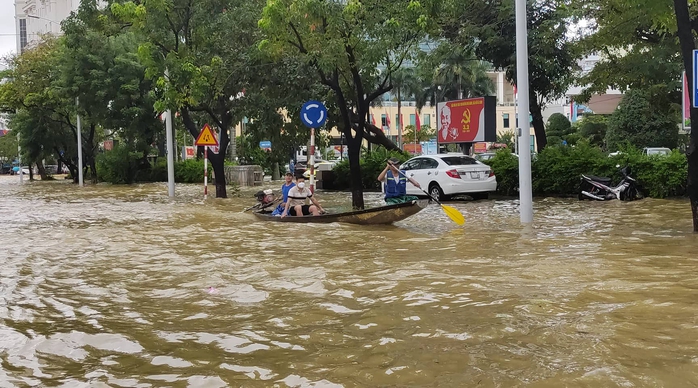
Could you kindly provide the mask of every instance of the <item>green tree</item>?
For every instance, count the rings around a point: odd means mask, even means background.
[[[678,39],[676,37],[670,0],[631,2],[627,0],[575,0],[573,6],[589,20],[594,20],[591,31],[583,30],[580,48],[584,54],[592,54],[599,55],[599,60],[590,71],[580,76],[579,85],[586,85],[581,95],[574,98],[580,102],[587,102],[592,94],[604,94],[608,88],[624,91],[632,89],[645,89],[655,85],[669,85],[672,98],[678,103],[680,99],[680,86],[682,62]]]
[[[584,115],[579,124],[578,132],[580,136],[588,141],[591,145],[605,148],[605,139],[607,131],[607,117],[603,115]]]
[[[376,0],[341,2],[320,2],[309,0],[269,0],[259,23],[267,38],[261,46],[268,52],[298,56],[304,62],[312,65],[321,83],[333,92],[339,112],[339,125],[347,142],[352,185],[352,206],[361,210],[364,206],[359,157],[363,139],[386,146],[389,150],[398,148],[379,130],[367,124],[367,113],[372,102],[393,88],[392,76],[407,60],[414,56],[432,22],[433,10],[431,0],[422,1],[406,0],[391,2]]]
[[[650,91],[636,90],[630,91],[625,95],[617,110],[609,118],[606,136],[606,143],[609,150],[615,151],[621,146],[627,143],[639,148],[648,147],[661,147],[676,148],[678,141],[678,116],[675,108],[671,110],[671,103],[663,89]]]
[[[0,136],[0,162],[6,162],[11,161],[17,158],[18,153],[17,142],[17,138],[15,132],[9,132],[3,136]]]
[[[427,93],[430,101],[435,105],[436,102],[493,95],[495,91],[494,84],[487,74],[491,66],[478,58],[470,47],[456,44],[443,40],[433,51],[422,55],[420,62],[421,73],[428,85]]]
[[[416,137],[418,142],[428,141],[436,137],[436,130],[427,125],[422,125],[420,130],[416,131]],[[405,143],[415,143],[415,125],[409,125],[405,127],[405,133],[404,137]]]
[[[549,118],[546,127],[546,135],[548,139],[548,143],[554,145],[561,145],[568,135],[574,132],[571,123],[564,114],[557,113],[553,113]]]
[[[0,84],[0,104],[4,109],[15,113],[10,116],[10,126],[20,134],[21,145],[29,163],[39,162],[40,171],[42,178],[46,175],[40,163],[45,158],[54,158],[59,160],[70,169],[75,182],[77,182],[77,130],[75,120],[75,103],[67,101],[56,86],[60,83],[60,62],[64,48],[58,39],[47,37],[43,42],[10,60],[10,69],[5,72],[6,82]]]
[[[67,102],[77,97],[79,101],[78,110],[82,117],[84,142],[83,154],[96,180],[96,164],[97,144],[106,137],[118,139],[120,148],[127,148],[119,154],[128,156],[131,151],[141,153],[141,166],[147,165],[147,156],[152,145],[159,137],[164,145],[163,123],[158,120],[158,114],[153,107],[155,100],[151,94],[153,83],[145,77],[145,68],[138,60],[137,51],[139,42],[134,32],[115,19],[109,8],[102,10],[98,9],[96,0],[83,0],[77,12],[72,13],[62,24],[64,48],[60,60],[60,81],[54,85]]]
[[[514,144],[516,134],[515,131],[511,130],[510,131],[506,131],[501,133],[497,133],[496,142],[497,143],[506,144],[507,147],[512,153],[515,148],[515,142]]]
[[[529,59],[530,109],[538,150],[542,150],[547,143],[542,111],[547,102],[555,100],[563,96],[574,79],[574,71],[578,68],[577,61],[580,56],[573,41],[567,35],[568,23],[574,15],[566,0],[529,1],[527,8]],[[505,69],[507,81],[516,82],[516,35],[514,2],[501,0],[451,0],[444,14],[454,16],[441,18],[442,29],[441,36],[457,44],[474,48],[477,57],[487,61],[496,68]]]
[[[120,19],[133,24],[132,28],[143,40],[138,49],[140,57],[146,67],[146,75],[155,83],[156,109],[161,112],[168,108],[179,111],[185,126],[192,136],[197,138],[204,123],[210,122],[213,129],[219,133],[220,153],[209,155],[215,176],[216,197],[222,198],[227,197],[224,169],[224,159],[231,141],[229,133],[232,127],[244,117],[244,100],[252,90],[247,90],[251,77],[265,69],[251,69],[259,31],[256,26],[262,7],[261,1],[222,0],[204,0],[193,2],[186,0],[112,3],[111,9]]]

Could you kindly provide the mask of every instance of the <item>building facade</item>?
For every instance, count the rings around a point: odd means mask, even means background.
[[[80,4],[80,0],[15,0],[15,16],[17,40],[16,42],[17,53],[21,53],[26,47],[35,44],[41,40],[41,36],[47,34],[52,34],[57,35],[61,33],[61,28],[60,23],[69,16],[72,12],[77,10]]]

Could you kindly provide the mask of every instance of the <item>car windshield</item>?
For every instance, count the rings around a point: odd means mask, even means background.
[[[466,156],[450,156],[441,158],[448,166],[460,165],[470,165],[477,164],[476,160],[470,157]]]

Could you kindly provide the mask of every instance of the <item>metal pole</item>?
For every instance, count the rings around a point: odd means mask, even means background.
[[[17,136],[18,144],[18,160],[19,168],[20,184],[23,184],[23,172],[21,158],[21,152],[20,139],[20,135],[18,132]]]
[[[166,118],[166,130],[167,152],[168,193],[168,197],[175,197],[175,189],[174,166],[174,144],[173,133],[172,112],[168,108]]]
[[[522,223],[532,223],[533,219],[530,142],[529,103],[528,53],[527,34],[526,0],[516,0],[516,44],[517,66],[517,91],[519,95],[519,106],[518,113],[522,116],[519,121],[520,128],[526,128],[518,134],[521,135],[519,151],[519,183],[520,205],[520,219]]]
[[[315,150],[315,128],[311,128],[310,137],[310,148],[308,158],[309,164],[308,162],[308,167],[310,170],[310,189],[311,193],[314,193],[314,189],[315,179],[314,172]]]
[[[514,140],[513,138],[515,148],[514,152],[517,156],[519,153],[519,138],[521,134],[521,131],[518,125],[518,91],[515,87],[514,99],[515,97],[515,109],[514,113],[515,123],[516,130],[515,131]]]
[[[208,171],[207,167],[208,163],[208,157],[207,159],[208,151],[208,146],[204,146],[204,200],[208,199],[207,198],[208,177],[207,171]]]
[[[82,143],[81,126],[81,120],[80,115],[78,110],[77,117],[77,136],[78,158],[78,168],[79,186],[82,187],[84,186],[83,167]],[[76,96],[76,106],[80,107],[79,106],[79,100]]]

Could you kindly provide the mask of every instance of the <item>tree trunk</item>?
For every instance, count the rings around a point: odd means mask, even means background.
[[[49,178],[45,168],[42,161],[40,160],[36,162],[37,170],[40,176],[41,180],[48,180]]]
[[[216,193],[216,198],[227,198],[227,194],[224,165],[225,157],[224,158],[225,153],[220,151],[223,149],[221,148],[218,155],[214,154],[210,151],[208,154],[211,164],[215,178],[214,180]]]
[[[360,160],[361,138],[354,139],[347,135],[348,143],[348,154],[350,170],[350,177],[352,197],[352,205],[353,209],[358,210],[364,209],[363,186],[361,171]]]
[[[400,87],[398,87],[396,91],[397,93],[397,107],[398,119],[396,124],[398,129],[398,142],[397,146],[401,149],[404,148],[403,145],[403,141],[402,134],[403,130],[401,121],[400,119],[402,118],[401,111],[401,98]]]
[[[29,180],[32,181],[34,180],[34,176],[33,172],[32,163],[30,163],[28,164],[29,174]],[[20,164],[20,170],[22,169],[22,166]],[[20,171],[20,173],[23,172],[21,171]]]
[[[693,73],[692,69],[693,63],[692,52],[695,48],[695,43],[692,31],[688,4],[687,0],[674,0],[675,11],[677,23],[678,34],[687,81],[687,85],[693,85]],[[698,144],[698,130],[691,129],[689,145],[686,153],[688,164],[688,171],[687,190],[691,204],[693,225],[693,231],[698,234],[698,151],[695,149]],[[698,127],[698,109],[690,108],[690,114],[692,127]],[[689,93],[690,99],[693,106],[694,93]]]
[[[538,103],[534,95],[531,99],[530,108],[532,119],[532,123],[536,140],[537,152],[541,152],[547,144],[547,137],[545,131],[545,126],[542,114],[542,108]],[[528,117],[519,117],[520,123],[519,127],[522,128],[522,135],[530,136],[530,124],[528,124]]]

